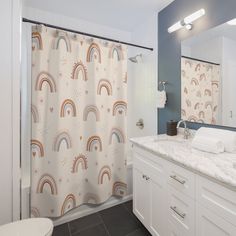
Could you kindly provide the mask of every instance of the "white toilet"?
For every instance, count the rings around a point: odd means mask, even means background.
[[[0,226],[0,236],[51,236],[53,231],[53,224],[51,220],[46,218],[32,218],[30,219],[29,219],[18,221],[4,225]]]

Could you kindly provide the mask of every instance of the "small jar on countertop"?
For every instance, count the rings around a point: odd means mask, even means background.
[[[177,125],[177,121],[171,120],[167,122],[167,126],[166,129],[167,127],[166,134],[170,136],[174,136],[177,135],[177,127],[176,129]]]

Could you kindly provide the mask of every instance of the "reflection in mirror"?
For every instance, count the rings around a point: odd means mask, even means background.
[[[181,118],[193,122],[227,126],[236,127],[236,104],[235,106],[236,97],[236,19],[234,25],[232,21],[224,24],[204,32],[186,40],[181,43],[182,54],[181,63]]]

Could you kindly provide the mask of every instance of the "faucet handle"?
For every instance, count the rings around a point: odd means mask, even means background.
[[[187,128],[185,128],[184,131],[184,139],[188,139],[191,135],[190,130]]]

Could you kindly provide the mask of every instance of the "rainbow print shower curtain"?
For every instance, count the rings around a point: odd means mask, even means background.
[[[32,136],[31,144],[32,156],[32,174],[31,211],[32,217],[58,217],[78,206],[84,204],[99,204],[109,199],[112,195],[122,197],[126,195],[126,144],[127,140],[126,132],[127,100],[126,96],[127,82],[127,50],[125,46],[102,41],[44,27],[34,27],[32,35]]]

